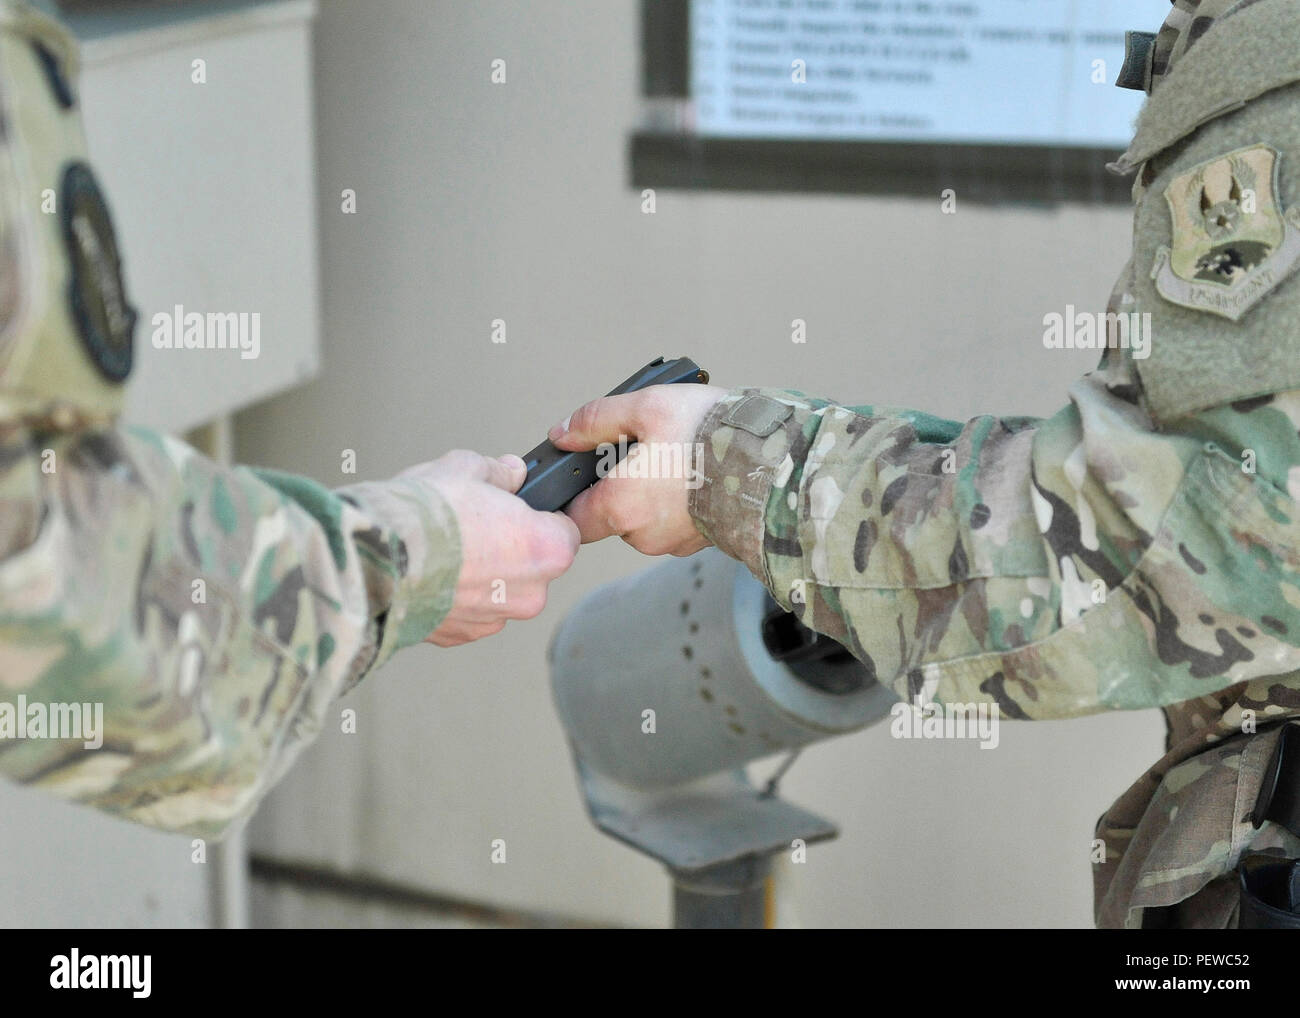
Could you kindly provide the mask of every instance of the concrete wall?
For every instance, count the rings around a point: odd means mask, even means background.
[[[934,201],[660,192],[656,215],[644,215],[626,180],[626,136],[637,120],[638,41],[636,0],[421,2],[324,3],[316,47],[323,295],[323,373],[316,382],[238,417],[239,458],[342,483],[342,450],[356,450],[360,478],[378,478],[457,446],[493,453],[528,450],[552,423],[656,354],[694,356],[722,385],[777,384],[850,401],[918,407],[961,419],[978,412],[1049,415],[1066,402],[1066,386],[1095,359],[1042,348],[1042,315],[1071,303],[1100,309],[1126,256],[1130,222],[1124,210],[976,208],[942,216]],[[585,549],[541,618],[466,649],[413,648],[367,680],[345,705],[358,711],[358,732],[325,731],[253,822],[251,849],[276,875],[255,879],[254,919],[283,923],[415,923],[404,909],[359,904],[347,881],[380,881],[435,911],[449,898],[540,916],[642,924],[668,922],[667,884],[657,867],[593,831],[579,801],[566,746],[549,699],[543,651],[552,628],[590,586],[651,563],[610,542]],[[785,867],[785,919],[811,925],[1089,925],[1089,850],[1093,820],[1159,753],[1161,725],[1153,713],[1002,728],[1002,747],[893,741],[882,727],[809,750],[783,784],[789,798],[840,821],[843,838],[811,849],[807,865]],[[328,875],[295,902],[294,867]],[[339,213],[342,189],[357,189],[359,214]],[[790,343],[791,319],[808,321],[807,344]],[[507,864],[489,862],[492,839],[507,839]],[[490,83],[492,59],[507,60],[507,84]],[[494,318],[507,320],[508,343],[489,341]]]

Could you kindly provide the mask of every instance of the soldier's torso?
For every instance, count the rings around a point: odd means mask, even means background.
[[[1216,443],[1277,492],[1300,497],[1300,300],[1300,6],[1284,0],[1178,0],[1155,38],[1139,39],[1125,72],[1128,85],[1150,91],[1133,143],[1117,166],[1135,174],[1136,211],[1133,259],[1112,296],[1111,311],[1153,313],[1151,355],[1140,362],[1108,351],[1096,373],[1111,394],[1142,408],[1162,432],[1210,428]],[[1235,869],[1252,852],[1300,857],[1300,838],[1274,822],[1256,828],[1249,818],[1284,721],[1300,716],[1300,673],[1292,672],[1240,684],[1164,708],[1168,729],[1166,753],[1098,822],[1097,837],[1104,845],[1104,860],[1094,865],[1098,925],[1224,926],[1235,922],[1239,893]],[[1179,634],[1207,653],[1251,655],[1259,633],[1212,618],[1179,620]],[[1300,548],[1259,545],[1259,554],[1286,569],[1300,569]],[[1239,601],[1250,602],[1249,576],[1237,576]],[[1264,630],[1281,621],[1256,608]],[[1243,525],[1242,542],[1256,541]]]

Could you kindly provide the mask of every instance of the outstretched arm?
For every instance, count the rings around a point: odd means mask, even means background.
[[[1288,472],[1300,459],[1300,396],[1287,393],[1207,410],[1158,431],[1120,383],[1103,371],[1076,382],[1069,405],[1046,420],[981,416],[963,424],[900,409],[846,406],[782,390],[697,390],[686,386],[600,400],[579,410],[553,439],[571,449],[627,438],[692,444],[700,451],[696,480],[617,476],[604,479],[569,507],[586,540],[619,533],[644,552],[686,554],[710,542],[745,563],[783,606],[842,643],[908,700],[997,703],[1006,717],[1061,718],[1112,708],[1140,708],[1182,701],[1252,677],[1286,672],[1300,666],[1299,512],[1287,491]]]

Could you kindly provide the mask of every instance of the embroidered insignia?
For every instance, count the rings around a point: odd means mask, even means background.
[[[63,235],[71,268],[68,298],[73,317],[84,346],[92,361],[107,380],[119,384],[130,374],[133,360],[132,341],[137,314],[127,301],[121,274],[121,261],[108,210],[91,170],[86,164],[77,162],[67,166],[63,175],[61,205],[63,217]]]
[[[1172,215],[1172,246],[1160,246],[1151,275],[1160,294],[1170,302],[1237,321],[1300,265],[1300,206],[1293,206],[1283,214],[1277,203],[1278,152],[1262,144],[1240,149],[1201,164],[1172,180],[1164,194]]]

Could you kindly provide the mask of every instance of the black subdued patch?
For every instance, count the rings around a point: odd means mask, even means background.
[[[127,301],[121,273],[121,260],[109,212],[90,167],[83,162],[73,162],[64,169],[61,190],[62,233],[71,270],[68,297],[70,310],[87,353],[104,378],[113,383],[122,383],[130,373],[133,361],[133,338],[137,314]]]

